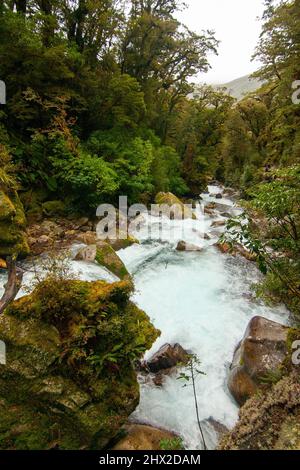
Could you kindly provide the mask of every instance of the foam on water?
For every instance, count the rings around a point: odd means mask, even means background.
[[[161,330],[161,336],[146,355],[148,357],[165,343],[179,343],[186,349],[198,355],[202,363],[201,367],[206,375],[200,377],[197,383],[197,390],[201,420],[212,418],[232,428],[238,417],[238,409],[227,388],[227,373],[235,347],[242,337],[249,321],[253,316],[258,315],[283,323],[288,321],[288,313],[284,306],[270,308],[262,303],[251,300],[251,285],[259,279],[259,273],[254,264],[238,257],[234,258],[228,255],[221,255],[213,245],[217,239],[216,229],[211,228],[212,218],[202,216],[200,222],[190,220],[172,221],[165,218],[161,221],[157,218],[143,213],[143,223],[135,235],[141,241],[141,245],[134,245],[118,253],[134,277],[136,289],[133,299],[140,307],[146,311],[157,328]],[[133,415],[134,419],[173,430],[182,436],[188,449],[197,449],[201,447],[200,438],[196,420],[192,390],[174,377],[168,377],[163,387],[159,388],[150,383],[144,383],[141,379],[141,398],[139,406]],[[99,279],[111,282],[117,280],[115,276],[97,264],[74,261],[70,261],[73,269],[79,278],[91,281]],[[180,239],[204,247],[201,253],[178,253],[175,246]],[[230,210],[238,214],[241,210],[229,199],[218,200],[206,194],[201,197],[206,202],[216,202],[227,205]],[[207,441],[211,449],[215,446],[216,436],[210,424],[204,424]],[[209,187],[209,193],[213,195],[223,191],[218,187]],[[29,272],[25,276],[25,284],[30,284],[33,275]],[[203,232],[211,235],[211,240],[203,240]],[[4,285],[5,277],[0,275],[0,285]],[[74,251],[78,250],[80,246],[75,246]],[[149,236],[149,225],[152,231]]]
[[[232,428],[238,418],[238,408],[227,388],[227,378],[228,368],[233,356],[234,348],[241,339],[252,316],[260,315],[279,322],[287,323],[288,313],[283,305],[272,309],[260,302],[251,300],[251,285],[259,279],[259,273],[254,264],[239,257],[235,258],[228,255],[221,255],[215,247],[210,246],[214,241],[199,240],[198,234],[194,229],[192,221],[172,221],[163,219],[164,235],[172,227],[179,236],[180,226],[184,226],[184,240],[205,247],[202,253],[179,253],[174,250],[178,236],[173,236],[168,245],[165,236],[164,243],[148,240],[118,253],[134,276],[136,291],[133,300],[148,313],[156,327],[162,331],[161,336],[145,357],[149,357],[165,343],[180,343],[183,347],[196,353],[201,360],[202,368],[206,375],[200,377],[197,383],[197,390],[201,420],[214,419]],[[192,391],[189,387],[183,388],[182,382],[175,377],[168,377],[163,387],[156,387],[149,383],[141,383],[141,400],[139,406],[133,415],[134,419],[154,425],[168,428],[180,434],[188,448],[196,449],[201,447],[194,406]],[[211,448],[215,446],[216,436],[211,426],[207,422],[204,426],[208,443]],[[205,220],[205,230],[209,232],[211,221]],[[206,202],[212,202],[213,197],[206,197]],[[158,224],[157,220],[152,220],[153,225]],[[214,188],[216,193],[221,189]]]

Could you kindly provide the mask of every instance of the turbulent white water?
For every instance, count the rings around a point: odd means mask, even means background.
[[[143,241],[141,245],[135,245],[118,253],[134,277],[136,289],[134,301],[149,314],[155,326],[163,333],[147,354],[148,357],[166,343],[180,343],[183,347],[196,353],[201,360],[201,368],[207,374],[200,377],[197,383],[197,389],[201,420],[206,420],[211,417],[231,428],[235,424],[238,414],[238,409],[227,388],[227,373],[235,347],[242,337],[248,323],[253,316],[260,315],[279,322],[287,322],[288,313],[284,306],[272,308],[251,299],[251,286],[259,277],[259,273],[254,264],[242,258],[223,255],[213,246],[217,238],[207,241],[201,239],[192,221],[175,221],[163,220],[163,241],[172,231],[171,244],[157,241],[145,240],[145,233],[137,234]],[[154,425],[165,427],[178,433],[183,437],[187,447],[193,449],[200,448],[200,437],[196,420],[192,390],[182,386],[182,382],[174,377],[168,377],[163,387],[156,387],[149,383],[141,383],[141,401],[132,418]],[[175,251],[176,242],[182,239],[182,228],[184,228],[184,240],[204,247],[203,252],[181,253]],[[210,424],[204,424],[207,440],[211,449],[215,444],[216,436]],[[216,200],[214,196],[202,195],[206,202],[214,201],[223,204],[228,204],[228,208],[238,213],[231,200]],[[211,218],[207,217],[200,224],[201,230],[209,234],[216,230],[209,228],[212,222]],[[154,235],[158,235],[158,220],[150,220]],[[210,194],[220,192],[220,188],[210,187]]]
[[[254,316],[259,315],[283,323],[288,320],[288,313],[284,306],[270,308],[262,303],[251,300],[251,286],[260,276],[254,264],[240,257],[234,258],[229,255],[223,255],[212,245],[217,241],[220,230],[211,227],[212,222],[221,218],[212,219],[208,216],[202,217],[200,223],[191,220],[179,221],[171,221],[165,218],[161,224],[158,219],[144,214],[141,229],[134,234],[141,240],[141,245],[134,245],[118,253],[134,277],[136,289],[133,300],[148,313],[155,326],[161,330],[161,336],[146,355],[149,356],[165,343],[179,343],[185,348],[198,355],[201,360],[201,368],[206,375],[201,377],[197,383],[197,390],[201,421],[212,418],[231,428],[237,420],[238,409],[227,388],[226,381],[228,368],[236,345],[242,337],[249,321]],[[132,418],[157,426],[165,427],[176,432],[182,436],[187,448],[196,449],[202,447],[196,420],[192,390],[174,377],[168,377],[162,389],[150,383],[141,383],[141,401]],[[82,279],[91,280],[102,279],[112,283],[116,277],[96,264],[72,261],[72,268]],[[228,206],[227,210],[235,214],[240,212],[229,199],[218,200],[214,197],[221,189],[217,187],[209,187],[210,195],[202,195],[205,203],[214,201]],[[203,247],[203,252],[180,253],[175,250],[178,240],[183,240]],[[204,423],[206,438],[210,448],[215,445],[216,436],[211,425]],[[32,273],[25,276],[26,284],[30,283]],[[211,240],[204,240],[203,233],[209,233]],[[195,211],[200,216],[200,208]],[[147,228],[151,227],[151,237]],[[220,214],[226,209],[221,208]]]

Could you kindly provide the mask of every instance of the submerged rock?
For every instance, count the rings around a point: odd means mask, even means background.
[[[243,339],[236,349],[230,369],[228,384],[229,390],[240,405],[244,404],[250,397],[254,395],[263,384],[264,379],[267,379],[268,374],[277,373],[288,354],[287,341],[289,328],[261,317],[255,317],[250,322]]]
[[[219,221],[214,221],[211,226],[212,228],[223,227],[226,225],[226,221],[224,220],[217,220]]]
[[[148,425],[136,424],[129,424],[123,428],[124,432],[126,433],[125,437],[121,438],[119,442],[111,450],[120,450],[133,451],[137,450],[144,451],[150,450],[157,451],[162,450],[162,446],[165,448],[166,441],[171,441],[170,446],[175,439],[180,444],[180,440],[176,434],[166,430],[158,428],[153,427]],[[179,444],[178,447],[182,448]]]
[[[198,246],[184,241],[179,241],[181,242],[178,242],[176,250],[182,252],[201,252],[202,250],[202,248]]]
[[[139,403],[139,387],[132,362],[150,348],[159,333],[152,325],[148,317],[129,300],[132,288],[131,284],[127,282],[108,284],[104,282],[56,281],[48,279],[39,285],[32,294],[15,301],[0,318],[0,337],[7,345],[7,365],[0,367],[0,449],[101,449],[114,437]]]

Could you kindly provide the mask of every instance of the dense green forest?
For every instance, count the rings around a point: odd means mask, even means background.
[[[79,207],[92,210],[103,201],[116,201],[118,194],[127,194],[131,202],[142,200],[149,201],[155,192],[171,190],[179,195],[198,194],[212,177],[232,185],[246,187],[262,179],[265,165],[285,166],[299,162],[300,135],[299,124],[300,108],[291,102],[292,84],[299,76],[299,2],[284,2],[278,7],[273,7],[273,2],[266,2],[264,29],[255,54],[263,65],[255,75],[265,83],[261,90],[237,103],[222,91],[203,85],[192,100],[192,78],[209,68],[208,55],[217,52],[217,41],[211,31],[205,32],[200,36],[190,31],[175,19],[181,3],[173,0],[150,1],[39,1],[1,1],[0,46],[0,77],[7,85],[7,105],[1,109],[1,159],[6,166],[10,154],[22,192],[32,188],[43,191],[40,197],[50,199],[64,199],[68,208]]]
[[[195,33],[177,20],[185,2],[172,0],[0,0],[0,80],[6,84],[6,103],[0,107],[0,275],[8,279],[0,304],[1,337],[9,347],[9,369],[0,370],[0,449],[76,448],[106,448],[139,403],[138,371],[143,368],[142,359],[161,333],[131,300],[135,279],[115,251],[139,243],[132,237],[102,242],[96,236],[96,208],[103,203],[118,205],[118,196],[127,195],[129,204],[160,201],[194,202],[206,196],[209,183],[217,182],[232,201],[245,211],[238,217],[220,211],[222,220],[213,220],[217,202],[212,203],[211,228],[228,226],[224,234],[217,231],[216,240],[203,233],[211,243],[209,253],[241,253],[248,261],[240,260],[246,277],[254,260],[262,273],[249,295],[254,303],[258,296],[265,301],[251,306],[284,303],[294,315],[287,342],[290,349],[299,335],[300,313],[300,0],[265,0],[262,32],[253,56],[261,65],[254,75],[262,87],[238,101],[228,94],[225,88],[203,84],[211,56],[218,53],[219,39],[212,30]],[[84,245],[71,261],[92,261],[116,275],[120,281],[81,281],[72,277],[68,270],[72,255],[63,252],[75,243]],[[38,259],[50,264],[45,278],[36,278],[33,293],[14,301],[23,281],[23,275],[36,261],[35,255],[47,254]],[[290,374],[292,365],[284,363],[278,377],[266,377],[273,383]],[[280,397],[274,421],[277,425],[282,396],[296,389],[289,385]],[[222,297],[225,285],[210,294]],[[57,416],[64,407],[68,408],[65,417]],[[169,264],[163,258],[163,271]],[[31,253],[34,258],[22,263]],[[44,223],[46,235],[39,230]],[[197,218],[191,210],[189,219]]]
[[[101,202],[117,203],[118,195],[127,195],[130,202],[151,202],[158,191],[170,191],[179,196],[196,196],[212,178],[241,190],[244,198],[251,201],[252,210],[260,210],[268,221],[264,236],[272,247],[285,253],[284,259],[276,261],[276,268],[268,282],[276,286],[276,295],[286,296],[291,287],[285,278],[292,276],[293,297],[299,298],[300,106],[297,99],[297,81],[300,77],[300,0],[276,2],[266,1],[262,34],[254,55],[262,65],[254,76],[262,81],[262,88],[237,102],[222,89],[203,85],[195,93],[192,81],[199,73],[209,70],[208,56],[217,52],[218,42],[211,30],[198,35],[177,21],[176,14],[184,5],[174,0],[137,0],[73,1],[22,0],[18,1],[2,1],[0,7],[0,77],[7,85],[7,104],[0,110],[0,175],[2,188],[19,190],[29,222],[42,218],[41,203],[47,202],[47,214],[93,213]],[[265,257],[260,267],[266,272]]]

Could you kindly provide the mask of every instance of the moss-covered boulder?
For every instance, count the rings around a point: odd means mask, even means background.
[[[166,193],[161,192],[156,195],[155,201],[156,205],[160,205],[159,212],[171,219],[178,220],[187,219],[191,219],[196,220],[196,216],[189,207],[181,202],[180,199],[170,192]]]
[[[133,363],[140,358],[156,339],[159,333],[151,324],[147,315],[130,302],[131,284],[125,281],[112,284],[103,282],[59,281],[49,279],[39,285],[32,294],[15,301],[0,318],[0,336],[7,346],[7,365],[0,365],[0,449],[99,449],[106,445],[117,433],[139,402],[139,388]]]
[[[131,277],[126,268],[124,264],[118,256],[115,251],[110,244],[102,241],[98,241],[96,246],[97,250],[95,260],[100,264],[105,267],[122,280],[125,279],[130,280]]]
[[[116,235],[117,236],[108,236],[107,241],[112,248],[116,251],[118,251],[122,249],[126,249],[134,244],[139,244],[139,241],[134,237],[130,235],[125,231],[123,231],[120,229],[118,229]]]
[[[22,204],[16,191],[5,192],[4,190],[0,190],[0,256],[4,257],[13,255],[26,256],[29,252],[25,230],[26,221]]]
[[[58,200],[53,200],[55,201],[47,201],[42,204],[42,210],[44,215],[48,217],[55,217],[64,216],[66,213],[66,206],[62,201]]]

